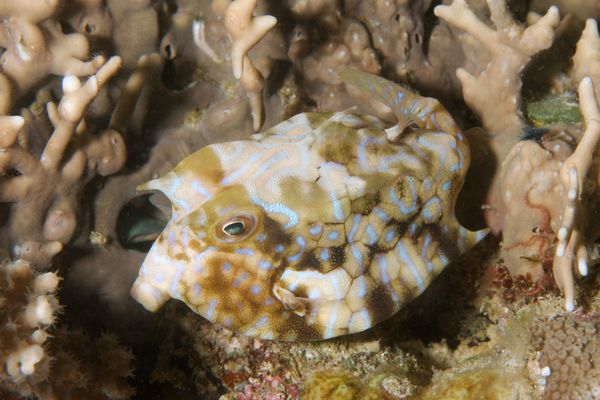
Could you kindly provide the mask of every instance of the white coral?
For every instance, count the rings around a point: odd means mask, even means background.
[[[563,190],[564,204],[562,212],[561,227],[558,232],[558,244],[553,266],[553,273],[558,286],[564,292],[566,309],[571,312],[575,306],[575,290],[572,269],[576,266],[582,276],[588,274],[588,258],[583,235],[585,224],[581,217],[582,197],[584,193],[586,176],[592,164],[592,160],[600,139],[600,108],[594,92],[594,84],[591,78],[587,77],[581,80],[579,87],[580,109],[585,120],[586,128],[583,137],[573,154],[564,162],[560,172],[560,178]]]
[[[59,280],[57,275],[53,273],[37,274],[30,263],[22,260],[17,260],[13,262],[0,264],[0,298],[4,298],[6,303],[0,310],[0,341],[2,345],[0,351],[0,385],[10,390],[17,390],[25,395],[33,392],[33,385],[47,379],[49,360],[43,347],[49,336],[47,330],[54,322],[56,314],[60,307],[55,295]]]
[[[17,381],[21,380],[25,376],[29,376],[34,374],[36,370],[36,365],[42,360],[45,355],[43,348],[37,344],[29,345],[23,342],[18,350],[12,353],[7,357],[6,364],[7,371],[10,376]]]
[[[600,98],[600,37],[598,33],[598,24],[596,20],[591,18],[586,21],[585,28],[582,33],[581,37],[577,44],[576,52],[573,57],[573,74],[576,81],[580,81],[585,77],[590,77],[595,84],[595,93],[597,98]]]

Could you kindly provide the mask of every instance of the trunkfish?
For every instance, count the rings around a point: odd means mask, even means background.
[[[455,216],[455,203],[469,165],[470,156],[467,141],[448,112],[436,99],[424,97],[380,77],[353,70],[341,71],[342,79],[391,109],[397,121],[394,125],[373,116],[357,115],[354,111],[302,113],[246,140],[209,145],[184,159],[171,173],[140,186],[141,190],[161,190],[172,202],[172,217],[148,253],[132,289],[132,296],[149,310],[155,311],[170,298],[181,300],[202,317],[248,336],[286,341],[323,339],[362,331],[386,319],[424,291],[445,266],[484,237],[488,230],[470,231],[460,225]]]

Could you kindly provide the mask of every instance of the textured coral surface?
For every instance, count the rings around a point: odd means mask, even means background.
[[[600,396],[600,338],[599,334],[600,324],[593,320],[579,320],[570,316],[566,316],[547,321],[537,323],[533,335],[541,355],[539,362],[542,367],[545,377],[545,398],[552,399],[583,398],[592,398]]]

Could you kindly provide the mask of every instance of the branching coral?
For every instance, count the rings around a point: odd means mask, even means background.
[[[84,184],[96,174],[103,175],[111,174],[120,169],[125,160],[125,147],[119,132],[109,129],[95,136],[87,131],[83,119],[86,108],[106,83],[120,68],[120,58],[113,57],[82,85],[76,77],[70,76],[64,78],[63,83],[64,96],[58,106],[53,103],[48,103],[48,114],[54,130],[38,160],[16,142],[16,131],[22,127],[22,120],[17,117],[3,117],[7,128],[0,158],[0,168],[8,175],[0,179],[0,201],[13,203],[9,224],[11,241],[17,245],[16,252],[23,258],[33,260],[42,265],[47,264],[60,247],[71,239],[77,227],[78,196]]]
[[[5,50],[1,57],[2,69],[0,80],[1,95],[0,100],[0,114],[8,113],[17,99],[44,80],[49,74],[82,76],[94,74],[104,62],[103,56],[96,56],[90,61],[82,61],[88,57],[89,46],[85,37],[78,33],[64,34],[59,23],[51,18],[57,10],[60,4],[60,0],[51,0],[47,1],[31,0],[20,2],[13,2],[5,0],[0,5],[0,14],[3,18],[0,24],[0,44]]]
[[[516,142],[524,126],[520,105],[521,73],[534,54],[551,46],[554,38],[554,31],[559,22],[558,8],[552,6],[545,15],[532,25],[524,28],[511,17],[504,0],[487,0],[495,30],[494,30],[478,19],[464,0],[454,0],[451,6],[437,6],[434,10],[435,14],[449,23],[458,27],[480,41],[490,54],[490,60],[477,77],[463,68],[459,68],[456,73],[463,86],[463,94],[466,102],[480,117],[489,134],[494,136],[494,145],[498,147],[500,154],[506,154],[509,147]]]
[[[584,231],[587,220],[585,213],[584,190],[590,187],[586,182],[586,177],[592,164],[592,158],[596,152],[600,138],[600,107],[594,93],[594,85],[591,78],[585,77],[579,85],[579,95],[581,111],[585,120],[586,129],[581,140],[573,154],[564,161],[560,170],[560,179],[563,203],[560,222],[561,226],[557,231],[558,243],[553,268],[555,279],[559,287],[565,294],[567,310],[573,311],[575,302],[575,290],[573,280],[572,269],[576,265],[581,275],[588,275],[588,258],[585,246],[586,239],[584,235]],[[585,195],[590,196],[589,190]]]
[[[597,147],[599,125],[595,119],[600,117],[594,95],[591,79],[585,78],[580,85],[580,95],[581,109],[587,122],[583,138],[572,154],[573,138],[565,131],[552,129],[540,143],[532,141],[522,141],[515,145],[504,160],[498,178],[498,188],[504,208],[502,256],[511,273],[522,275],[529,274],[535,281],[542,276],[545,265],[550,265],[556,237],[559,241],[553,264],[554,278],[559,287],[564,291],[567,310],[573,310],[575,302],[575,291],[572,270],[575,266],[583,276],[587,274],[587,257],[585,247],[598,233],[588,222],[593,205],[594,191],[597,183],[591,181],[588,172],[592,164],[592,157]]]
[[[560,186],[558,174],[560,163],[569,153],[569,143],[565,143],[560,137],[555,140],[547,140],[541,145],[532,141],[522,141],[513,147],[502,163],[498,176],[498,189],[503,207],[503,236],[502,255],[505,263],[512,275],[529,275],[534,282],[541,278],[552,257],[556,221],[559,216],[559,209],[555,206],[560,203],[560,192],[556,189]]]
[[[600,98],[600,69],[600,37],[598,34],[598,22],[593,19],[588,19],[577,45],[577,49],[573,57],[573,77],[577,83],[586,77],[590,77],[595,84],[595,92],[596,98]]]
[[[588,258],[585,246],[597,236],[597,230],[587,223],[593,205],[597,183],[594,159],[600,137],[600,112],[594,90],[599,83],[586,76],[579,85],[580,108],[585,121],[585,131],[572,155],[568,145],[548,142],[542,144],[549,150],[531,141],[518,143],[505,159],[500,177],[500,191],[505,205],[514,204],[515,199],[525,198],[524,207],[507,207],[504,225],[505,242],[503,249],[508,266],[515,274],[519,269],[518,265],[533,257],[547,257],[556,236],[558,242],[553,263],[553,273],[558,287],[564,292],[566,310],[573,310],[575,305],[575,292],[573,268],[577,269],[581,275],[588,275]],[[585,65],[593,65],[596,60],[600,42],[594,22],[589,21],[578,45],[578,51],[575,57],[575,77],[579,76],[586,71],[593,73],[593,68],[586,69]],[[528,223],[536,214],[542,219],[537,224]],[[530,251],[535,254],[523,254],[517,247]],[[522,162],[516,163],[515,154],[520,154]],[[532,235],[531,226],[539,228]],[[519,172],[519,165],[525,167]],[[528,209],[535,210],[532,214]]]
[[[251,104],[254,131],[258,130],[262,125],[264,117],[264,106],[263,97],[264,79],[262,74],[255,66],[248,55],[248,51],[253,47],[278,23],[275,17],[268,15],[256,17],[252,16],[257,0],[235,0],[226,8],[224,24],[233,41],[231,51],[231,59],[234,77],[240,80],[241,85],[246,92]]]
[[[586,216],[591,206],[589,199],[596,185],[586,185],[585,177],[592,164],[592,158],[596,149],[600,128],[596,120],[600,117],[593,91],[592,78],[582,78],[585,73],[594,74],[594,65],[598,63],[597,32],[594,22],[589,21],[578,46],[574,71],[575,79],[582,79],[579,89],[580,107],[586,121],[586,130],[580,143],[571,156],[574,127],[555,127],[536,142],[530,140],[517,143],[518,136],[526,130],[520,109],[521,72],[534,54],[551,46],[559,19],[557,7],[549,7],[547,14],[525,29],[512,20],[503,0],[488,0],[492,20],[498,30],[493,30],[476,18],[463,0],[455,0],[451,6],[438,6],[435,10],[436,15],[459,27],[481,41],[491,54],[491,61],[476,78],[464,69],[456,70],[462,85],[465,100],[480,117],[492,141],[491,146],[499,157],[506,155],[490,196],[491,221],[503,230],[503,255],[508,269],[514,274],[530,274],[535,281],[543,274],[542,268],[551,261],[554,242],[558,237],[558,244],[553,263],[555,282],[564,293],[567,310],[574,310],[575,299],[572,269],[576,265],[582,275],[587,274],[587,257],[584,244],[594,237],[586,237]]]
[[[582,21],[588,18],[600,19],[600,5],[597,1],[583,0],[533,0],[530,6],[533,11],[540,12],[537,10],[543,10],[548,8],[553,5],[557,5],[564,15],[573,14]]]

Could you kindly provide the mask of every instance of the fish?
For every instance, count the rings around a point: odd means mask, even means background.
[[[370,115],[360,115],[353,109],[337,112],[304,112],[244,140],[209,145],[183,159],[172,171],[139,187],[142,191],[161,190],[172,203],[172,217],[148,252],[130,294],[149,311],[156,311],[171,298],[182,301],[196,313],[210,321],[247,336],[280,341],[320,340],[363,331],[388,318],[424,291],[435,277],[453,260],[483,239],[488,230],[470,231],[460,224],[455,215],[455,204],[469,165],[469,146],[455,121],[436,99],[424,97],[382,77],[348,69],[339,73],[343,81],[388,107],[398,121],[391,123]]]

